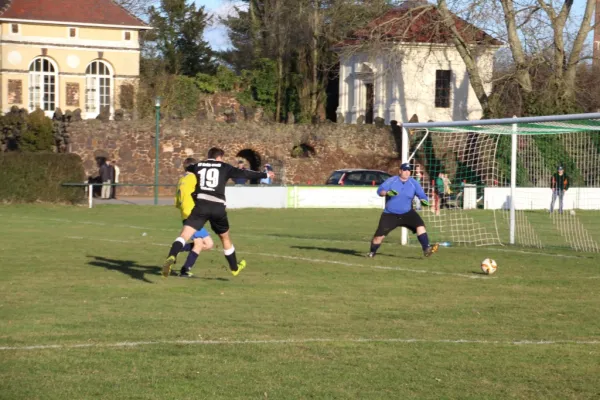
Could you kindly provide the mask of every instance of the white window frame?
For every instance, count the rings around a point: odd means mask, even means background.
[[[67,38],[72,39],[78,39],[79,37],[79,28],[77,27],[67,27]],[[75,29],[75,36],[70,36],[70,33],[71,29]]]
[[[22,31],[22,29],[21,24],[17,23],[10,23],[9,26],[9,35],[18,36],[20,36]],[[18,30],[16,33],[12,31],[13,25],[16,25]]]
[[[101,87],[101,79],[109,79],[109,85],[103,87],[108,87],[110,92],[108,104],[111,116],[114,115],[114,102],[115,98],[114,85],[115,85],[114,72],[112,65],[105,60],[99,59],[95,59],[86,66],[85,85],[84,105],[87,118],[96,118],[100,112],[102,106],[100,97]],[[97,65],[104,64],[108,71],[108,74],[92,74],[87,72],[95,62]],[[95,108],[89,108],[90,100],[92,98]]]
[[[48,117],[52,117],[56,109],[60,107],[60,88],[58,64],[52,59],[46,56],[40,56],[33,59],[29,65],[28,72],[28,97],[27,104],[29,112],[33,112],[37,108],[41,108]],[[46,110],[46,106],[45,95],[51,93],[45,82],[43,84],[44,77],[54,76],[53,88],[54,98],[54,106],[52,109]],[[41,71],[33,71],[31,70],[37,60],[41,60],[43,67],[43,61],[48,61],[54,70],[53,72]],[[34,87],[34,85],[42,85],[38,86]]]

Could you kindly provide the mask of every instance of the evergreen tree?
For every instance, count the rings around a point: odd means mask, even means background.
[[[216,68],[212,50],[207,42],[203,40],[203,33],[210,20],[203,6],[198,8],[192,1],[180,0],[161,0],[158,8],[151,6],[148,12],[150,24],[154,29],[147,34],[145,46],[154,52],[159,59],[163,62],[165,70],[169,73],[190,76],[194,76],[198,73],[214,73]]]

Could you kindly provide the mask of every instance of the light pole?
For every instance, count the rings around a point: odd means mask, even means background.
[[[157,96],[155,99],[156,121],[155,146],[155,168],[154,191],[154,204],[158,206],[158,195],[159,173],[159,144],[160,122],[160,113],[161,97]]]

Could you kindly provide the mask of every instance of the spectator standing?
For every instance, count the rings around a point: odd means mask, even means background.
[[[116,160],[113,160],[111,166],[113,173],[113,181],[116,185],[117,184],[119,183],[120,169],[118,165]],[[116,194],[117,186],[112,186],[111,197],[113,199],[117,199]]]
[[[551,181],[552,197],[550,208],[550,213],[552,213],[554,209],[554,205],[558,197],[559,200],[559,213],[562,214],[563,212],[563,202],[564,194],[569,188],[569,181],[567,175],[566,175],[562,166],[559,166],[556,173],[552,177]]]
[[[104,158],[101,162],[100,171],[99,170],[100,178],[102,183],[101,198],[104,199],[110,199],[111,182],[111,178],[110,165]]]
[[[267,177],[262,179],[260,179],[260,184],[271,185],[272,183],[272,181],[271,174],[273,170],[271,165],[267,163],[264,166],[263,172],[267,174]]]

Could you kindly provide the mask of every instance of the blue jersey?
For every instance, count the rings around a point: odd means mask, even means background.
[[[421,186],[415,179],[411,177],[405,182],[401,181],[399,176],[393,176],[382,183],[377,190],[378,195],[383,191],[395,190],[398,194],[392,197],[386,197],[386,201],[384,213],[403,214],[411,210],[413,205],[413,200],[415,196],[422,200],[428,200],[428,199]]]

